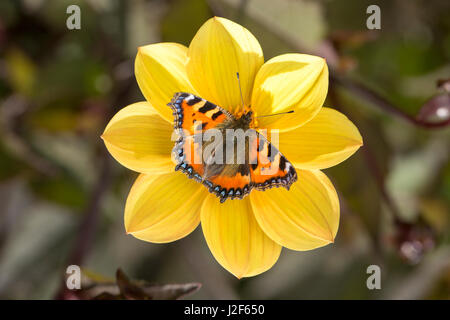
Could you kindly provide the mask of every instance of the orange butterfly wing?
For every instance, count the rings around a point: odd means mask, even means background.
[[[205,165],[202,158],[202,142],[196,139],[196,134],[209,130],[226,121],[231,121],[235,118],[227,111],[212,103],[194,95],[187,93],[180,92],[175,94],[170,103],[168,104],[172,109],[174,117],[174,128],[180,136],[172,151],[177,164],[175,170],[180,170],[192,178],[202,183],[209,188],[212,193],[217,184],[202,178],[205,172]]]
[[[187,93],[180,92],[175,94],[170,103],[168,104],[172,109],[174,117],[174,127],[180,135],[184,136],[193,135],[215,127],[219,124],[225,121],[234,119],[232,115],[227,111],[212,103],[194,95]]]
[[[206,181],[210,183],[209,188],[210,192],[215,193],[223,203],[227,198],[242,198],[251,192],[252,189],[263,191],[270,188],[282,186],[289,190],[290,186],[297,180],[297,174],[295,168],[263,135],[255,131],[255,138],[249,141],[249,159],[250,163],[240,165],[238,171],[227,174],[227,167],[219,174]]]
[[[249,169],[248,164],[242,164],[237,172],[233,172],[232,174],[227,174],[226,166],[223,172],[213,177],[207,179],[202,183],[208,187],[210,192],[215,194],[219,197],[221,202],[223,202],[228,198],[234,199],[237,198],[241,199],[251,192],[252,187],[250,173]]]
[[[250,159],[258,158],[257,159],[256,163],[250,163],[250,172],[252,185],[255,189],[263,191],[269,188],[282,186],[289,190],[290,186],[297,180],[297,174],[295,168],[262,134],[258,133],[257,145],[250,152]]]

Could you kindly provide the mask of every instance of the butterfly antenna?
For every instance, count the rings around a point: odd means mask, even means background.
[[[240,80],[239,73],[238,71],[237,74],[236,72],[239,87],[240,95],[241,96],[242,108],[244,107],[244,102],[242,93]]]
[[[293,113],[294,113],[294,110],[289,110],[291,111],[283,112],[274,114],[259,116],[255,118],[258,118],[273,116],[280,115],[284,114]]]

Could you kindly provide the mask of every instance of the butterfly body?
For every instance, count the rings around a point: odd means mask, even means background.
[[[180,137],[176,142],[173,151],[174,158],[177,164],[174,170],[181,170],[189,177],[203,184],[223,202],[227,199],[241,199],[250,193],[253,189],[264,190],[269,188],[282,186],[288,189],[298,178],[294,167],[263,135],[250,127],[252,120],[252,112],[250,111],[237,118],[222,108],[197,96],[187,93],[176,93],[168,105],[172,108],[174,119],[174,129]],[[232,134],[236,133],[245,135],[240,145]],[[204,139],[212,133],[216,135],[213,139]]]

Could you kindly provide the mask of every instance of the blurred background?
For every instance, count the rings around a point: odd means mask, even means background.
[[[450,299],[450,96],[450,2],[446,0],[410,1],[323,0],[319,1],[269,0],[89,0],[1,0],[0,5],[0,299],[34,299],[77,298],[64,290],[64,276],[68,264],[79,264],[93,287],[114,281],[117,269],[121,268],[128,277],[154,284],[179,284],[181,289],[201,283],[202,287],[188,297],[194,299]],[[248,28],[259,40],[267,60],[276,55],[289,52],[313,53],[327,58],[330,69],[330,88],[326,104],[346,114],[361,131],[366,145],[346,162],[325,171],[337,188],[341,202],[340,228],[335,244],[310,252],[295,252],[284,248],[277,264],[265,274],[239,281],[221,267],[208,250],[200,228],[184,239],[165,245],[145,243],[124,234],[123,212],[127,194],[137,174],[122,167],[109,156],[100,138],[106,123],[120,108],[143,99],[134,77],[134,60],[138,46],[163,41],[177,42],[187,45],[203,22],[214,15],[226,17]],[[377,264],[382,270],[381,290],[367,290],[367,266]],[[68,30],[66,9],[72,3],[81,7],[81,30]],[[381,30],[368,30],[366,8],[375,3],[381,8]]]

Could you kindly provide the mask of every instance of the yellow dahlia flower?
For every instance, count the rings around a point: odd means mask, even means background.
[[[137,81],[146,101],[132,104],[122,109],[111,119],[102,136],[105,144],[112,156],[125,167],[141,173],[132,187],[125,206],[125,228],[128,233],[141,240],[158,243],[175,241],[191,233],[200,223],[208,245],[213,255],[222,266],[238,278],[254,276],[271,268],[277,260],[283,247],[299,251],[315,249],[333,242],[339,226],[339,202],[335,189],[321,169],[336,165],[351,156],[362,144],[362,138],[356,127],[342,113],[322,106],[328,89],[328,69],[324,58],[302,54],[286,54],[278,56],[264,63],[263,52],[257,40],[247,29],[227,19],[215,17],[206,22],[198,31],[188,48],[177,43],[157,43],[138,48],[135,64],[135,72]],[[280,116],[259,118],[255,129],[279,129],[279,149],[296,168],[299,180],[288,191],[282,188],[265,191],[253,191],[243,199],[228,200],[223,204],[201,184],[174,170],[175,165],[171,159],[173,122],[172,110],[167,106],[175,91],[195,94],[220,106],[233,114],[241,112],[243,107],[250,108],[254,114],[264,115],[293,110],[296,112]],[[242,102],[236,75],[239,71],[244,107]]]

